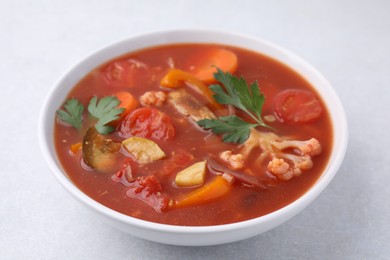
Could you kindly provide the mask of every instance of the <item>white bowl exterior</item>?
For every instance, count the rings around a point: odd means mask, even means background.
[[[109,46],[98,51],[84,59],[66,73],[53,88],[42,108],[39,125],[39,138],[43,154],[51,170],[63,186],[74,196],[90,208],[107,222],[121,230],[145,239],[166,244],[195,246],[221,244],[248,238],[269,230],[281,224],[297,214],[313,201],[328,184],[336,173],[342,162],[347,147],[348,137],[347,122],[344,110],[338,97],[330,84],[319,72],[306,62],[294,54],[284,49],[266,41],[246,36],[224,32],[201,30],[177,30],[153,33],[131,38]],[[75,84],[94,68],[107,61],[126,53],[149,47],[174,43],[213,43],[230,45],[252,50],[271,57],[285,64],[293,69],[306,79],[318,92],[326,104],[331,116],[331,120],[333,124],[333,150],[327,167],[322,175],[313,187],[308,190],[304,195],[292,203],[281,209],[261,217],[243,222],[217,226],[197,227],[178,226],[159,224],[141,220],[124,215],[108,208],[95,201],[76,188],[66,175],[61,166],[56,155],[53,139],[54,122],[55,118],[54,113],[62,103],[65,97]]]

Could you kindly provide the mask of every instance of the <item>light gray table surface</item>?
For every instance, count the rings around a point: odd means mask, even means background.
[[[44,1],[0,0],[0,195],[0,259],[272,259],[390,259],[390,56],[390,1],[244,1],[168,1],[96,1],[88,0]],[[307,208],[293,219],[270,231],[250,239],[230,244],[206,247],[179,247],[154,243],[131,236],[102,223],[65,191],[50,172],[41,154],[37,139],[37,121],[43,100],[58,78],[70,67],[93,51],[116,41],[142,33],[170,29],[195,27],[238,32],[265,39],[280,45],[296,53],[318,68],[333,85],[344,104],[349,123],[349,147],[344,161],[338,173],[326,190]]]

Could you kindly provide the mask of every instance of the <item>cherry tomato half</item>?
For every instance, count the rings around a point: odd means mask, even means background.
[[[121,124],[119,130],[119,135],[124,138],[127,138],[132,136],[136,136],[155,139],[158,140],[167,140],[173,138],[175,134],[175,130],[173,125],[169,116],[162,112],[158,110],[153,108],[144,107],[135,110],[128,115]]]
[[[283,123],[296,124],[312,122],[316,120],[321,116],[323,109],[321,104],[317,97],[313,93],[309,91],[294,89],[288,89],[279,93],[275,96],[274,103],[274,112],[277,118]]]

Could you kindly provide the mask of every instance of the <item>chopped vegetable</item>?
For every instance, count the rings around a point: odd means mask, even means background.
[[[187,150],[178,148],[176,151],[172,152],[171,156],[165,160],[164,159],[164,164],[159,172],[160,176],[166,176],[170,175],[187,166],[190,165],[194,158],[194,156],[190,153]]]
[[[221,106],[217,103],[213,97],[213,92],[200,80],[195,77],[191,74],[187,72],[177,69],[171,69],[162,79],[160,82],[161,86],[169,88],[177,88],[182,86],[186,83],[193,87],[195,91],[196,91],[204,96],[210,104],[212,104],[216,109],[221,108]]]
[[[141,96],[140,97],[140,103],[144,106],[154,106],[158,107],[162,106],[166,99],[166,95],[167,96],[164,92],[160,91],[147,91]]]
[[[119,128],[118,132],[121,137],[126,138],[133,136],[137,136],[141,137],[150,138],[157,140],[167,140],[172,139],[175,135],[175,129],[171,121],[170,117],[166,114],[156,109],[147,107],[142,107],[144,108],[139,108],[130,113],[122,122]]]
[[[115,96],[120,102],[117,108],[124,109],[124,111],[120,114],[120,118],[118,119],[121,119],[125,117],[132,111],[136,109],[139,105],[139,104],[136,98],[130,93],[126,91],[122,91],[117,93],[116,92]]]
[[[242,154],[238,153],[239,154],[233,154],[232,151],[228,150],[224,151],[219,154],[220,159],[227,163],[229,167],[235,170],[238,170],[244,168],[245,162],[243,158]]]
[[[98,119],[97,123],[94,125],[97,131],[102,134],[107,134],[113,131],[114,127],[107,124],[120,118],[120,114],[126,109],[116,107],[121,103],[116,97],[112,96],[108,96],[104,97],[99,100],[96,96],[91,98],[88,106],[88,110],[90,114],[94,117]]]
[[[84,110],[84,107],[77,98],[72,98],[67,101],[64,106],[65,110],[58,109],[57,112],[57,117],[62,121],[67,123],[71,125],[75,128],[77,129],[81,129],[82,125],[82,114]]]
[[[125,186],[129,186],[131,182],[132,182],[136,179],[133,176],[133,171],[130,163],[128,162],[124,164],[120,170],[113,175],[112,175],[111,179],[115,182],[121,183]]]
[[[98,133],[95,127],[90,127],[85,135],[83,139],[82,147],[83,153],[83,159],[86,164],[90,167],[94,169],[101,170],[105,171],[110,169],[115,163],[115,159],[114,154],[120,150],[121,144],[114,142],[110,139],[109,139]]]
[[[293,124],[305,123],[312,122],[316,120],[321,116],[323,108],[320,102],[316,96],[311,92],[305,90],[293,89],[287,89],[277,94],[274,101],[274,112],[279,121],[288,123]]]
[[[121,142],[123,143],[122,144],[127,151],[132,154],[139,163],[143,164],[152,162],[166,157],[166,155],[155,142],[152,141],[145,138],[137,137],[131,137]]]
[[[221,174],[226,173],[232,176],[238,180],[248,185],[263,189],[267,188],[265,184],[264,184],[257,178],[244,173],[239,171],[233,170],[225,166],[224,166],[213,159],[207,156],[206,161],[207,159],[209,169],[217,172]]]
[[[176,175],[175,182],[177,186],[182,187],[187,187],[192,186],[201,185],[204,183],[206,170],[206,161],[202,161],[194,164],[181,171]]]
[[[257,163],[261,163],[265,158],[270,157],[271,159],[269,162],[267,167],[269,172],[281,180],[288,180],[295,176],[299,176],[304,171],[313,167],[312,157],[321,154],[321,145],[317,139],[313,138],[305,141],[293,140],[288,140],[273,133],[263,133],[256,130],[252,129],[250,136],[246,142],[243,145],[241,152],[245,158],[248,158],[253,149],[258,147],[262,150],[262,154],[257,158]]]
[[[73,153],[71,154],[76,154],[82,147],[82,142],[78,142],[79,143],[72,144],[70,147],[70,151]]]
[[[198,121],[198,120],[215,118],[214,114],[208,107],[203,105],[195,98],[186,91],[184,90],[174,91],[169,93],[168,98],[169,96],[169,101],[176,109],[182,115],[190,118],[194,121]]]
[[[231,184],[225,180],[222,176],[216,176],[212,181],[201,187],[196,189],[189,193],[184,195],[176,200],[173,207],[183,207],[203,204],[211,202],[217,200],[225,195],[229,192],[231,188]]]
[[[191,64],[195,67],[195,71],[191,73],[193,73],[195,77],[206,83],[212,83],[216,81],[213,75],[217,71],[216,67],[220,68],[223,71],[233,73],[236,71],[238,63],[237,57],[235,53],[231,51],[221,48],[210,48],[210,49],[203,51],[197,55],[196,60]]]
[[[169,203],[169,199],[162,195],[162,187],[160,183],[154,175],[152,175],[147,177],[143,176],[139,177],[133,182],[129,184],[129,189],[126,193],[127,197],[138,199],[146,203],[152,207],[156,212],[160,213],[166,211],[168,208]]]
[[[242,143],[249,138],[250,130],[258,126],[269,127],[261,118],[262,108],[264,101],[264,96],[260,92],[257,82],[253,83],[249,86],[243,77],[237,78],[229,73],[225,73],[220,69],[218,67],[218,72],[214,74],[215,78],[224,85],[225,89],[219,85],[213,85],[209,88],[215,93],[214,97],[219,104],[231,105],[243,111],[253,119],[256,123],[249,123],[235,116],[228,116],[220,117],[217,119],[205,119],[198,121],[198,125],[206,129],[210,129],[217,134],[223,133],[223,139],[225,142]]]
[[[220,176],[223,178],[229,183],[233,183],[235,179],[233,176],[227,173],[224,173]]]

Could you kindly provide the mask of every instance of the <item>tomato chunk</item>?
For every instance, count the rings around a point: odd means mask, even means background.
[[[126,162],[118,172],[117,172],[111,177],[112,181],[116,182],[121,183],[125,186],[128,186],[135,180],[133,176],[133,171],[130,162]]]
[[[160,172],[159,172],[161,176],[167,176],[171,174],[176,173],[180,170],[185,168],[185,167],[190,165],[194,158],[192,154],[188,153],[185,149],[179,149],[173,153],[167,160],[165,160],[164,164],[162,167]]]
[[[318,119],[321,115],[323,110],[322,106],[319,100],[312,92],[304,90],[292,89],[287,89],[277,94],[274,100],[274,112],[279,121],[290,124],[296,124],[313,122]]]
[[[173,125],[169,116],[162,112],[156,109],[144,107],[135,110],[127,116],[121,125],[118,132],[121,137],[126,138],[133,136],[148,138],[152,138],[158,140],[167,140],[173,138],[175,134],[175,129]]]
[[[134,182],[130,183],[129,188],[130,188],[126,193],[127,197],[138,199],[144,202],[153,207],[156,212],[164,212],[168,207],[169,203],[169,199],[163,196],[161,192],[162,192],[162,187],[161,185],[155,176],[152,175],[147,177],[143,176],[137,178]]]

